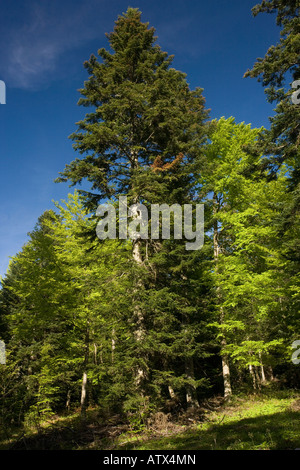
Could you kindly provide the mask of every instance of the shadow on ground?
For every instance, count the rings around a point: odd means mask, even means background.
[[[107,450],[111,449],[136,450],[256,450],[260,449],[281,450],[293,450],[300,447],[300,402],[299,400],[286,411],[246,418],[233,417],[230,422],[223,421],[221,414],[219,422],[203,429],[199,426],[183,432],[162,437],[145,435],[123,444],[118,444],[118,439],[121,434],[128,431],[128,427],[118,423],[104,424],[95,420],[85,424],[80,423],[77,418],[71,419],[65,424],[53,425],[30,437],[21,436],[4,449],[21,450],[73,450],[90,449]]]
[[[171,436],[167,439],[154,439],[141,441],[125,445],[124,449],[166,450],[170,449],[175,450],[256,450],[260,449],[265,450],[293,450],[300,447],[300,410],[290,410],[283,412],[275,413],[271,415],[262,415],[258,417],[238,419],[227,424],[216,424],[204,430],[189,430],[176,436]]]

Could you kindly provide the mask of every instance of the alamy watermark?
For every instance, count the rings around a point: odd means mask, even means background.
[[[293,92],[291,96],[292,103],[296,105],[299,104],[300,104],[300,78],[299,80],[295,80],[292,84],[292,88],[295,89],[297,90]]]
[[[6,349],[5,344],[1,339],[0,341],[0,364],[6,364]]]
[[[4,81],[0,80],[0,104],[6,104],[6,86]]]
[[[196,204],[193,211],[193,205],[189,204],[180,205],[174,204],[170,206],[166,204],[151,204],[151,213],[149,218],[148,213],[148,208],[143,204],[139,203],[133,204],[128,208],[127,201],[127,196],[120,196],[119,200],[118,215],[118,238],[117,235],[117,215],[116,210],[113,204],[103,204],[99,205],[96,212],[96,216],[103,217],[98,223],[96,228],[96,232],[99,239],[130,239],[134,240],[141,239],[161,239],[171,239],[171,225],[173,225],[173,238],[178,240],[184,238],[190,241],[185,244],[186,250],[197,250],[203,247],[204,241],[204,204]],[[193,224],[193,212],[195,216],[195,224]],[[149,221],[151,221],[151,229],[149,232]],[[173,218],[173,224],[171,222]]]
[[[292,359],[293,364],[298,365],[300,362],[300,340],[297,340],[292,343],[292,349],[294,349],[298,347],[299,345],[299,348],[295,351],[293,352],[292,356],[291,360]]]

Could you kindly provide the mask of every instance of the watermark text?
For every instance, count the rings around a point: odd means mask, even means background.
[[[0,104],[6,104],[6,86],[4,81],[0,80]]]
[[[6,349],[5,344],[1,339],[0,341],[0,364],[6,364]]]
[[[294,349],[298,347],[299,345],[299,348],[295,351],[293,352],[291,360],[292,360],[293,364],[298,365],[300,363],[300,340],[295,340],[292,345],[292,349]]]
[[[142,239],[171,239],[171,225],[173,228],[173,238],[179,240],[184,239],[189,240],[185,245],[186,250],[196,250],[201,249],[204,243],[204,204],[196,204],[194,208],[192,204],[185,204],[182,206],[178,204],[173,204],[170,206],[166,204],[151,204],[150,217],[148,213],[148,208],[143,204],[139,203],[133,204],[128,208],[127,201],[127,196],[120,196],[119,201],[119,205],[117,213],[113,204],[103,204],[99,205],[96,212],[96,216],[103,217],[97,224],[96,232],[99,239],[117,239],[117,218],[118,220],[118,239]],[[149,231],[149,221],[151,228]],[[192,221],[195,217],[195,223]]]
[[[299,104],[300,104],[300,78],[299,80],[295,80],[292,84],[292,88],[295,89],[297,90],[293,92],[291,96],[292,103],[296,105]]]

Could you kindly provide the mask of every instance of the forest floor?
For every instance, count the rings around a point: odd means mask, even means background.
[[[157,413],[145,424],[138,423],[123,424],[118,416],[102,419],[96,409],[89,409],[84,423],[78,413],[65,416],[53,416],[47,421],[37,424],[28,424],[21,430],[2,430],[0,437],[0,450],[7,450],[196,450],[293,450],[300,447],[300,392],[293,390],[234,397],[229,403],[224,403],[221,398],[206,400],[197,411],[189,411],[177,416],[175,421],[169,414]]]

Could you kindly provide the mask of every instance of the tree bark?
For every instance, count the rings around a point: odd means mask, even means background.
[[[186,388],[186,401],[189,407],[190,406],[195,407],[199,407],[199,403],[197,398],[196,395],[196,391],[192,384],[188,384]],[[194,375],[194,365],[193,358],[191,357],[186,357],[185,360],[185,368],[186,378],[189,380],[194,380],[195,376]]]
[[[224,388],[224,398],[227,399],[232,395],[231,381],[230,374],[230,369],[229,365],[228,356],[224,354],[223,353],[221,357],[222,359],[222,369]],[[225,337],[221,340],[222,347],[223,349],[226,345],[226,341]]]
[[[135,303],[134,306],[134,317],[136,322],[136,326],[134,334],[137,344],[141,344],[145,336],[144,319],[144,313],[139,303],[138,297],[138,293],[143,287],[143,283],[139,273],[138,274],[134,290],[133,297]],[[142,266],[143,262],[141,248],[141,238],[137,238],[132,240],[133,245],[132,250],[132,254],[134,262],[137,266]],[[143,366],[139,362],[136,372],[135,382],[137,387],[142,394],[142,384],[147,375],[145,370]],[[131,167],[133,171],[139,168],[139,164],[138,159],[138,155],[136,151],[131,151]],[[135,190],[134,186],[132,186],[132,190],[134,195],[133,204],[137,204],[139,200],[138,195],[134,194]],[[139,352],[137,350],[137,355],[140,356]],[[134,214],[132,215],[136,216],[139,214]],[[134,130],[133,135],[134,137]]]
[[[254,390],[257,390],[257,380],[255,372],[253,368],[252,364],[249,364],[249,371],[252,378],[253,386]]]
[[[231,381],[230,376],[230,368],[229,363],[228,356],[223,353],[222,352],[226,346],[226,338],[223,331],[222,333],[223,337],[222,336],[221,345],[222,349],[221,352],[222,365],[222,369],[224,388],[224,398],[227,399],[232,395]],[[218,211],[217,206],[217,198],[214,192],[213,199],[213,214],[215,219],[214,222],[213,243],[214,249],[214,257],[216,274],[218,271],[218,262],[220,250],[219,244],[219,240],[218,223],[216,216]],[[220,306],[220,325],[222,326],[224,322],[224,311],[222,306]],[[221,287],[217,286],[217,297],[220,304],[221,302],[221,297],[220,288]]]
[[[259,373],[259,371],[257,367],[258,366],[254,366],[254,372],[256,379],[257,386],[260,391],[261,389],[261,379]]]
[[[134,333],[137,344],[141,344],[145,336],[144,321],[144,314],[138,300],[135,298],[134,313],[134,317],[136,322],[135,331]],[[142,266],[141,246],[140,248],[141,241],[138,239],[133,241],[133,258],[135,262],[138,266]],[[146,378],[146,372],[141,364],[138,364],[135,381],[138,388],[140,388],[144,379]],[[134,297],[138,297],[138,291],[143,288],[143,284],[140,278],[137,281],[136,286],[134,292]],[[139,351],[138,354],[139,357]]]
[[[266,378],[265,374],[264,367],[262,360],[262,355],[260,351],[259,353],[259,357],[261,365],[260,367],[261,373],[261,382],[264,383],[266,382]]]
[[[96,365],[98,364],[97,357],[97,345],[98,344],[94,343],[94,364]]]
[[[176,399],[176,395],[174,389],[169,385],[168,384],[168,389],[169,395],[171,399]]]
[[[84,370],[82,380],[81,399],[81,415],[84,416],[85,416],[86,410],[86,399],[87,381],[87,374],[86,370]]]
[[[67,392],[66,408],[69,412],[70,407],[71,397],[71,391],[69,388]]]
[[[116,344],[115,337],[115,330],[113,327],[112,331],[111,348],[111,362],[113,365],[114,361],[114,357]]]
[[[87,328],[85,339],[85,348],[84,367],[82,379],[81,396],[80,404],[81,402],[81,419],[85,419],[86,414],[87,402],[87,382],[88,384],[87,372],[89,356],[89,331]]]
[[[275,380],[272,367],[271,365],[270,365],[266,367],[267,373],[270,381],[274,381]]]

